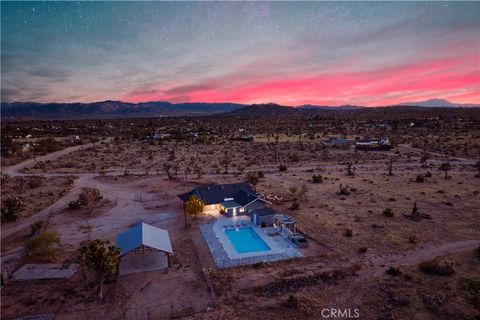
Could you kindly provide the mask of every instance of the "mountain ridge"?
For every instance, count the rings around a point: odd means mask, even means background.
[[[1,103],[1,118],[5,120],[11,119],[16,120],[36,119],[43,120],[114,118],[149,117],[217,115],[221,114],[235,116],[292,116],[300,114],[328,111],[343,111],[354,112],[360,110],[375,108],[449,108],[480,107],[478,104],[458,104],[440,99],[431,99],[426,101],[414,102],[407,102],[389,106],[369,107],[354,105],[326,106],[309,104],[297,106],[285,106],[273,103],[260,104],[216,103],[197,102],[173,103],[166,101],[150,101],[134,103],[114,100],[107,100],[88,103],[61,103],[55,102],[51,103],[25,102]]]

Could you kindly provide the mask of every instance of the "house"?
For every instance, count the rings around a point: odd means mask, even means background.
[[[189,192],[177,196],[185,203],[194,195],[205,203],[204,212],[205,213],[219,212],[229,217],[249,214],[251,212],[256,209],[264,208],[265,206],[266,200],[259,198],[257,193],[256,193],[249,183],[234,183],[230,184],[216,184],[197,187]]]
[[[78,141],[80,140],[80,136],[76,134],[71,134],[68,136],[68,140],[73,141],[71,142]]]
[[[273,226],[273,222],[274,216],[278,214],[277,213],[274,209],[266,207],[264,208],[256,209],[252,211],[250,215],[251,219],[252,222],[258,226],[263,227],[269,227]]]
[[[125,274],[166,269],[170,264],[170,257],[173,253],[172,247],[168,231],[142,222],[139,222],[129,229],[117,236],[116,245],[120,250],[121,261],[120,266],[120,275]]]
[[[388,139],[368,139],[366,140],[359,140],[355,142],[355,146],[357,150],[370,151],[378,151],[391,150],[393,147],[390,143]]]

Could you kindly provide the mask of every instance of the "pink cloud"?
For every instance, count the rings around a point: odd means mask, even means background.
[[[173,85],[163,90],[145,90],[144,94],[134,93],[124,98],[128,101],[163,100],[178,101],[259,103],[273,102],[289,105],[297,105],[303,103],[336,104],[355,103],[373,106],[400,103],[415,97],[435,98],[442,97],[450,98],[459,103],[479,103],[480,66],[477,55],[467,55],[414,62],[402,65],[352,72],[347,72],[348,68],[340,68],[336,72],[334,67],[321,72],[282,74],[271,73],[271,65],[267,64],[264,71],[259,63],[240,67],[238,71],[219,77],[208,79],[202,82],[196,82]],[[352,62],[343,60],[342,65],[349,66]],[[279,57],[279,61],[286,61]]]

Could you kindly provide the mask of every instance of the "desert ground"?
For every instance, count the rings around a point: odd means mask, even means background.
[[[199,128],[200,122],[210,133],[196,138],[151,140],[123,125],[97,135],[94,143],[72,146],[9,166],[2,165],[2,198],[12,195],[23,197],[27,205],[17,221],[2,224],[2,268],[13,269],[29,259],[22,254],[32,224],[40,220],[45,221],[45,230],[55,230],[60,237],[58,262],[68,261],[71,254],[79,245],[90,239],[105,239],[114,242],[117,235],[141,220],[169,231],[174,251],[172,267],[165,271],[140,273],[122,276],[106,287],[105,299],[97,301],[91,279],[85,282],[78,273],[68,280],[16,281],[7,279],[1,291],[3,319],[14,319],[20,316],[43,314],[61,319],[322,319],[324,309],[358,309],[360,319],[472,319],[479,316],[480,234],[480,180],[474,165],[480,158],[478,122],[466,122],[430,127],[410,127],[409,117],[401,129],[377,129],[347,120],[284,119],[269,128],[266,120],[246,120],[231,124],[228,132],[222,132],[221,120],[167,119],[157,129]],[[304,258],[225,269],[215,268],[209,249],[197,227],[214,219],[210,216],[188,217],[189,228],[185,229],[182,203],[176,196],[202,184],[245,181],[247,172],[264,172],[256,188],[261,195],[277,195],[280,199],[272,204],[273,208],[294,218],[300,231],[311,243],[303,250]],[[354,138],[360,136],[386,136],[396,143],[391,151],[355,151],[354,147],[328,148],[322,146],[321,141],[330,137]],[[98,188],[104,199],[96,205],[93,216],[89,216],[86,209],[68,209],[68,203],[76,199],[84,186]],[[452,272],[440,275],[420,267],[429,260],[435,266],[448,265]],[[415,204],[423,218],[418,221],[409,218]],[[255,137],[252,143],[230,138],[240,134]],[[452,167],[446,174],[438,168],[446,161]],[[312,175],[322,175],[321,183],[313,183]],[[295,196],[299,205],[296,210],[290,209]],[[385,163],[393,159],[391,176]],[[295,195],[291,187],[305,191]],[[349,187],[341,194],[340,187]]]

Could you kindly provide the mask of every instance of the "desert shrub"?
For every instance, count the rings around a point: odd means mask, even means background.
[[[346,229],[345,232],[345,236],[348,237],[352,237],[353,235],[353,230],[351,229]]]
[[[43,184],[43,180],[40,178],[39,177],[32,179],[29,183],[29,188],[32,189],[38,188],[42,186]]]
[[[386,217],[387,217],[391,218],[394,217],[394,214],[392,209],[391,208],[387,208],[383,211],[383,215]]]
[[[26,243],[27,257],[32,258],[36,260],[43,261],[51,261],[55,260],[58,254],[59,250],[57,246],[60,241],[59,237],[55,231],[46,231],[41,234],[30,240]]]
[[[43,154],[54,152],[59,150],[60,146],[59,142],[52,138],[46,138],[48,139],[43,139],[38,141],[35,149],[38,153]]]
[[[411,244],[416,244],[417,242],[417,237],[414,235],[410,235],[408,239],[408,242]]]
[[[477,278],[473,278],[465,280],[465,289],[466,289],[468,293],[467,298],[468,301],[479,310],[480,310],[480,279],[478,276]]]
[[[261,261],[254,263],[252,266],[257,269],[260,269],[264,267],[265,265],[266,264],[262,261]]]
[[[421,183],[425,182],[425,176],[422,174],[420,174],[416,176],[415,182],[417,183]]]
[[[259,178],[264,178],[265,176],[264,172],[262,171],[258,171],[257,174]]]
[[[286,172],[288,168],[287,166],[282,164],[282,165],[279,166],[279,171],[282,172]]]
[[[425,175],[426,178],[428,178],[432,176],[431,172],[429,171],[427,171]]]
[[[394,267],[390,267],[386,270],[386,274],[394,276],[398,276],[402,274],[401,270],[398,268]]]
[[[322,175],[313,175],[312,178],[312,182],[315,183],[321,183],[323,182],[323,178]]]
[[[455,272],[452,265],[448,263],[441,264],[434,260],[430,260],[432,261],[427,261],[423,262],[419,265],[419,269],[424,273],[432,275],[445,276],[449,276],[453,274]]]
[[[368,248],[366,247],[360,247],[359,250],[360,253],[366,253],[368,250]]]
[[[72,210],[73,210],[81,208],[82,204],[81,205],[80,201],[76,200],[73,200],[68,203],[68,208]]]
[[[480,245],[476,250],[477,256],[480,260]]]
[[[298,306],[298,299],[293,295],[289,295],[288,300],[287,298],[286,304],[287,308],[297,308]]]
[[[44,221],[42,220],[38,220],[40,221],[37,221],[31,225],[31,234],[32,236],[36,234],[39,230],[41,230],[44,225]]]
[[[18,217],[21,212],[25,208],[25,204],[23,200],[21,198],[17,197],[10,197],[3,200],[2,199],[1,206],[1,222],[10,222],[15,221],[19,218]]]

